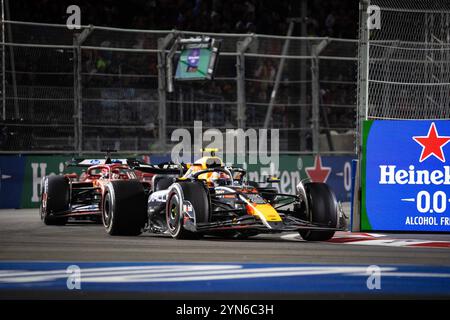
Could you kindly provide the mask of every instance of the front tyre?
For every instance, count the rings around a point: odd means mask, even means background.
[[[166,214],[167,228],[172,237],[178,239],[195,239],[200,237],[201,235],[185,229],[183,225],[188,218],[183,211],[183,202],[188,200],[194,209],[195,219],[195,223],[209,222],[210,220],[209,196],[206,188],[201,182],[195,181],[193,182],[184,182],[175,184],[169,192],[166,204]]]
[[[183,228],[184,220],[183,222],[182,203],[182,196],[177,190],[173,190],[169,192],[166,210],[166,218],[168,230],[172,237],[178,239],[184,239],[191,238],[192,236],[189,231],[188,231]]]
[[[41,191],[40,214],[41,220],[47,225],[65,225],[69,218],[62,216],[57,216],[67,213],[69,209],[70,195],[70,186],[67,178],[61,175],[45,176],[41,184]]]
[[[142,229],[144,228],[147,221],[147,206],[145,192],[141,182],[132,180],[118,180],[107,183],[102,205],[102,216],[103,224],[108,234],[122,236],[136,236],[142,233]]]
[[[309,208],[311,216],[311,222],[320,226],[334,228],[338,227],[338,205],[334,194],[327,184],[323,183],[307,183],[305,186],[305,190],[307,195]],[[334,235],[335,231],[302,230],[301,230],[299,232],[302,238],[307,241],[326,241],[331,239]]]

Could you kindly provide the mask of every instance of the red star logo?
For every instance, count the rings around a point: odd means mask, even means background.
[[[322,165],[322,161],[320,156],[316,156],[315,158],[314,167],[306,167],[305,170],[306,173],[313,183],[314,182],[320,182],[325,183],[327,180],[331,172],[331,167],[323,167]]]
[[[416,142],[422,146],[422,150],[419,162],[422,162],[432,155],[433,155],[442,162],[446,162],[442,147],[447,144],[450,140],[450,136],[439,136],[434,122],[430,126],[427,136],[414,136],[413,138]]]

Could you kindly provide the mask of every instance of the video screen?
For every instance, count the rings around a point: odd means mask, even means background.
[[[178,63],[176,71],[175,79],[180,80],[200,80],[209,79],[211,75],[208,69],[210,64],[212,53],[211,49],[207,48],[187,48],[182,50]]]

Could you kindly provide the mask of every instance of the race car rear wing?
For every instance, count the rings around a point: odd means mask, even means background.
[[[135,170],[139,170],[139,171],[147,173],[160,174],[173,174],[182,175],[186,172],[187,168],[184,164],[176,164],[171,162],[158,164],[159,165],[146,164],[139,162],[133,164],[129,163],[130,167],[131,167]]]
[[[139,160],[130,158],[124,159],[115,159],[111,157],[111,154],[117,152],[117,150],[110,149],[100,150],[105,153],[105,158],[101,159],[95,158],[97,159],[86,159],[74,158],[66,163],[66,167],[88,167],[97,165],[114,164],[120,164],[127,165],[131,166],[131,164],[137,164],[141,163]]]
[[[111,164],[119,164],[128,165],[131,169],[140,171],[145,173],[162,174],[178,174],[183,175],[187,170],[187,166],[183,164],[177,164],[170,162],[159,164],[147,164],[139,160],[134,158],[122,159],[113,159],[109,157],[105,159],[73,159],[65,164],[68,167],[89,167],[98,165]]]
[[[67,167],[89,167],[97,165],[110,164],[122,164],[127,165],[128,163],[128,159],[114,159],[108,158],[106,159],[73,159],[69,161],[66,163]]]

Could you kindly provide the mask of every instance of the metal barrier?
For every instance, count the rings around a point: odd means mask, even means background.
[[[83,25],[81,30],[70,30],[64,25],[11,21],[3,21],[2,66],[2,132],[0,143],[2,152],[52,151],[87,152],[111,147],[124,152],[167,152],[170,147],[171,130],[180,127],[192,127],[194,119],[203,121],[203,128],[280,128],[280,151],[294,153],[326,152],[331,153],[348,153],[354,151],[354,134],[356,115],[356,72],[357,40],[309,37],[275,36],[251,34],[207,34],[223,40],[215,80],[208,82],[176,82],[174,93],[164,91],[165,79],[163,64],[170,43],[177,36],[189,37],[202,35],[194,32],[171,30],[131,30]]]

